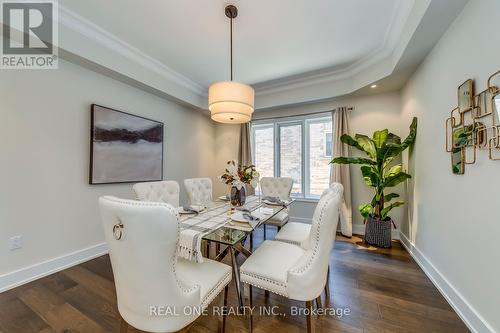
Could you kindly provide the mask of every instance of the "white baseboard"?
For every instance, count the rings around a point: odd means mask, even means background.
[[[352,229],[352,233],[358,235],[364,235],[365,233],[365,225],[363,224],[353,224]],[[399,240],[400,238],[400,234],[399,230],[395,229],[392,229],[391,233],[392,239]]]
[[[494,333],[493,329],[471,305],[467,301],[460,293],[440,272],[427,258],[403,233],[400,233],[400,238],[401,242],[406,249],[424,272],[467,326],[472,332],[483,333],[489,332]]]
[[[106,243],[102,243],[55,258],[14,271],[1,275],[0,276],[0,293],[5,291],[54,273],[106,254],[108,251]]]

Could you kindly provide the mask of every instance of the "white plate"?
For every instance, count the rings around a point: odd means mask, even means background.
[[[238,222],[247,223],[249,222],[243,217],[243,212],[237,211],[230,216],[231,220]]]
[[[236,222],[237,223],[242,223],[251,226],[252,229],[256,227],[265,216],[262,213],[258,212],[252,212],[252,216],[259,218],[261,220],[256,220],[251,222],[246,220],[243,215],[243,212],[239,211],[234,213],[230,216],[231,220]]]

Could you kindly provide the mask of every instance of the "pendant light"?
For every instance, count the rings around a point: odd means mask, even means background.
[[[225,9],[225,14],[230,20],[230,56],[231,60],[230,67],[230,73],[231,81],[218,82],[210,85],[208,93],[208,107],[211,113],[212,120],[222,123],[229,123],[236,124],[249,122],[254,109],[254,90],[251,86],[233,81],[233,66],[232,33],[233,19],[237,17],[238,12],[236,7],[232,5],[228,5]]]

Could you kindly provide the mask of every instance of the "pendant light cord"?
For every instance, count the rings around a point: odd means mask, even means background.
[[[233,18],[231,18],[230,21],[230,76],[232,82],[233,80]]]

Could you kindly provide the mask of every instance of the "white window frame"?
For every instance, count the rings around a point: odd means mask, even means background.
[[[323,122],[327,118],[331,118],[331,112],[326,112],[312,115],[283,117],[269,119],[252,121],[251,126],[252,159],[255,161],[255,140],[253,126],[260,127],[263,125],[273,126],[274,144],[273,148],[274,168],[274,177],[280,177],[281,168],[280,161],[280,128],[285,126],[296,125],[301,125],[302,134],[301,143],[301,176],[302,180],[301,189],[301,195],[293,195],[295,198],[307,200],[316,200],[320,197],[310,194],[310,165],[309,161],[310,157],[309,144],[310,137],[309,128],[309,124],[317,122]]]

